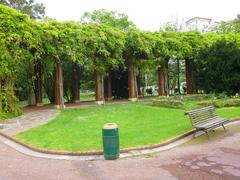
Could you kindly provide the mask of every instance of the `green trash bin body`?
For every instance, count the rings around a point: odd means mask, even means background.
[[[116,124],[112,123],[109,123],[104,125],[102,130],[103,140],[103,146],[104,158],[107,160],[113,160],[119,158],[119,137],[118,126]]]

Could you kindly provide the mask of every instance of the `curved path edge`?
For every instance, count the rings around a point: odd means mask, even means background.
[[[68,160],[100,160],[104,159],[103,152],[101,151],[82,151],[78,152],[64,151],[56,151],[37,148],[23,142],[0,131],[0,141],[5,144],[9,146],[19,152],[27,155],[35,157],[51,159]],[[192,130],[188,132],[178,136],[159,144],[150,145],[148,146],[144,146],[133,148],[122,149],[120,154],[120,158],[124,158],[129,157],[143,155],[165,151],[185,143],[189,141],[194,138],[194,133],[197,131],[193,130]],[[201,131],[198,131],[195,136],[196,137],[200,136],[201,135],[205,133]],[[236,121],[240,121],[240,120],[232,120],[232,121],[227,124],[227,125],[235,123]]]

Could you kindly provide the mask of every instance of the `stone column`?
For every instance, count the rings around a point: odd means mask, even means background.
[[[163,67],[159,67],[157,73],[158,71],[158,92],[159,96],[163,96],[167,95],[165,93],[165,74],[164,69]]]
[[[104,78],[104,97],[106,101],[111,101],[112,99],[112,95],[111,82],[111,78],[110,74]]]
[[[138,97],[137,90],[137,83],[136,79],[135,68],[132,60],[128,60],[128,84],[129,96],[128,100],[131,101],[137,101]]]
[[[34,67],[35,81],[34,80],[35,90],[35,98],[36,106],[41,106],[43,105],[42,100],[42,64],[40,60],[39,60],[35,63]]]
[[[185,66],[186,80],[186,94],[193,94],[192,81],[192,75],[191,64],[190,60],[185,60]]]
[[[96,99],[95,103],[100,105],[105,103],[104,96],[104,84],[103,80],[104,81],[102,73],[101,73],[97,71],[96,70],[95,77],[95,95],[96,93],[95,97]]]
[[[77,64],[73,62],[72,65],[72,102],[75,103],[79,103],[80,101],[80,85],[79,72],[79,68],[78,64]]]
[[[63,81],[63,77],[62,64],[60,63],[56,63],[54,67],[54,88],[55,104],[56,108],[65,108],[64,102]]]

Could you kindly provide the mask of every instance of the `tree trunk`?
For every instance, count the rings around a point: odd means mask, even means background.
[[[134,65],[132,60],[128,60],[128,82],[129,96],[129,100],[132,101],[136,101],[138,97],[137,90],[137,85],[135,71]]]
[[[185,60],[185,65],[186,81],[186,94],[193,94],[193,90],[192,86],[193,80],[192,82],[193,78],[192,80],[193,77],[192,76],[191,61],[189,60]]]
[[[170,94],[170,81],[168,68],[169,68],[168,60],[167,59],[164,70],[165,76],[165,83],[166,81],[165,86],[165,93],[168,97]]]
[[[35,64],[34,68],[35,78],[34,85],[35,83],[35,101],[37,106],[41,106],[42,104],[42,66],[41,61],[38,60]]]
[[[3,102],[1,102],[2,109],[3,109],[8,112],[11,112],[15,110],[16,109],[13,109],[14,104],[16,103],[15,100],[14,84],[12,79],[8,76],[6,76],[2,82],[2,87],[5,95],[4,99],[6,100]]]
[[[105,100],[109,101],[112,100],[112,93],[111,82],[111,78],[110,74],[104,78],[104,94]]]
[[[32,92],[28,94],[28,106],[32,106],[36,105],[36,96],[34,92]]]
[[[95,85],[96,103],[99,104],[104,104],[104,87],[103,76],[100,72],[96,71],[96,73],[95,77],[96,77],[95,81]]]
[[[2,80],[0,78],[0,93],[2,94],[3,89]],[[2,96],[0,94],[0,113],[2,110]]]
[[[54,67],[54,88],[55,102],[56,108],[65,108],[64,101],[63,84],[63,77],[62,64],[60,63],[56,63]]]
[[[158,70],[158,92],[159,96],[163,96],[167,95],[165,93],[165,76],[164,67],[159,67]]]
[[[177,81],[178,93],[181,94],[180,85],[180,63],[178,58],[177,61]]]
[[[138,96],[142,97],[141,86],[141,78],[139,74],[137,77],[136,75],[137,88]]]
[[[73,62],[72,65],[72,97],[71,101],[74,103],[76,103],[80,102],[80,85],[79,72],[79,68],[78,64],[77,64]]]

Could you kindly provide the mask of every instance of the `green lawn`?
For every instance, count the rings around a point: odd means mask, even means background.
[[[217,114],[218,112],[219,116],[224,117],[230,119],[240,119],[240,107],[224,107],[226,108],[221,108],[217,109]]]
[[[80,101],[94,101],[95,99],[95,93],[89,92],[90,93],[86,93],[80,92]]]
[[[81,92],[80,95],[80,100],[83,101],[94,101],[95,99],[95,93],[89,92],[90,93],[85,93]],[[23,107],[28,106],[28,101],[26,100],[22,101],[20,101],[17,103],[18,107]],[[50,104],[50,102],[48,98],[43,98],[43,102],[44,106],[46,104]]]
[[[120,144],[121,148],[132,147],[143,145],[147,145],[161,142],[168,139],[176,136],[192,129],[190,122],[187,116],[184,115],[185,109],[161,108],[152,106],[147,103],[139,103],[117,104],[94,107],[83,109],[70,109],[61,111],[60,115],[52,121],[45,125],[40,126],[18,135],[16,137],[26,142],[35,146],[55,150],[71,150],[75,151],[86,150],[102,150],[102,140],[101,129],[104,123],[113,122],[117,123],[119,125],[120,137]],[[229,118],[240,117],[240,107],[234,107],[232,108],[223,108],[217,110],[220,116]],[[186,107],[187,109],[190,104],[194,105],[196,103],[188,103]]]
[[[20,101],[17,103],[18,107],[23,107],[28,106],[28,100],[23,100],[25,101]],[[43,102],[44,106],[45,104],[49,104],[50,102],[48,98],[43,98]]]

